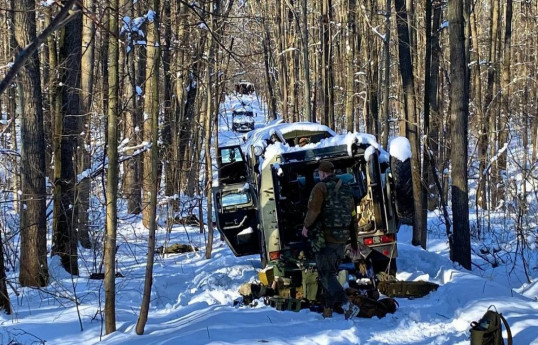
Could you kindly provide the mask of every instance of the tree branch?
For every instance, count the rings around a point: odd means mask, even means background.
[[[6,74],[4,78],[0,83],[0,95],[5,91],[21,68],[23,67],[26,61],[31,55],[35,53],[41,44],[43,44],[49,35],[63,26],[67,24],[70,20],[74,18],[75,13],[70,10],[77,0],[68,0],[66,3],[57,15],[45,29],[25,48],[19,52],[14,62],[11,66],[9,71]]]

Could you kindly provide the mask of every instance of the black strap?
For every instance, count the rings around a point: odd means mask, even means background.
[[[511,330],[507,321],[501,313],[499,313],[501,319],[505,326],[507,333],[508,338],[507,336],[508,345],[513,345],[512,340],[512,335]]]

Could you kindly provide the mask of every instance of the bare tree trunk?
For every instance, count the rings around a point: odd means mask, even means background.
[[[158,116],[158,87],[159,77],[160,51],[158,43],[159,42],[157,29],[158,25],[156,16],[148,27],[147,52],[146,70],[145,97],[144,112],[147,116],[144,120],[144,140],[149,143],[153,143],[153,131],[157,130],[153,121],[153,116]],[[143,223],[145,227],[149,229],[155,220],[154,218],[155,212],[151,207],[153,192],[156,187],[156,174],[154,179],[154,174],[157,169],[153,164],[153,154],[158,155],[158,146],[154,145],[143,156],[143,191],[142,202],[143,206],[142,211]],[[158,11],[159,0],[154,0],[152,11]]]
[[[148,317],[153,277],[153,266],[155,247],[156,218],[157,196],[158,188],[157,184],[158,172],[158,142],[159,98],[159,73],[160,53],[159,24],[160,0],[153,0],[152,5],[151,16],[148,16],[147,45],[147,68],[146,74],[149,78],[146,83],[146,95],[145,112],[149,117],[144,124],[144,131],[146,135],[146,140],[151,143],[151,148],[149,152],[144,155],[144,191],[145,195],[149,194],[148,203],[143,210],[144,219],[147,221],[146,225],[149,229],[147,262],[146,267],[143,297],[139,316],[136,327],[136,333],[139,335],[143,334],[146,322]]]
[[[59,202],[59,207],[55,207],[56,226],[54,230],[52,254],[60,256],[64,269],[74,275],[78,275],[78,241],[75,227],[76,223],[75,201],[75,184],[76,180],[74,160],[76,161],[76,148],[80,141],[79,122],[81,104],[80,89],[82,42],[82,14],[79,12],[74,14],[74,18],[67,23],[61,36],[60,49],[60,60],[59,58],[62,102],[61,114],[55,123],[60,124],[61,130],[60,148],[55,153],[59,153],[59,157],[55,155],[55,168],[60,165],[59,171],[54,174],[60,177],[55,180],[55,185],[57,193],[55,202]]]
[[[329,99],[328,67],[329,51],[329,33],[328,0],[321,0],[321,9],[319,21],[319,32],[320,52],[318,60],[319,62],[320,94],[321,110],[322,110],[321,117],[321,124],[330,126],[329,109],[330,104]]]
[[[496,128],[495,123],[497,120],[495,115],[495,103],[494,99],[495,87],[497,76],[498,64],[496,55],[498,45],[499,11],[499,0],[491,0],[491,16],[490,39],[490,43],[487,72],[487,84],[484,105],[486,107],[485,112],[484,130],[479,134],[482,136],[479,140],[479,152],[482,159],[481,163],[484,169],[479,172],[483,174],[488,163],[487,156],[484,156],[484,152],[488,152],[488,147],[484,147],[484,143],[496,143]],[[489,203],[493,208],[497,205],[496,190],[496,182],[494,177],[496,169],[494,165],[489,173],[490,181],[485,188],[489,190],[490,194]],[[494,147],[489,147],[489,151],[494,155],[496,150]]]
[[[82,96],[81,105],[81,112],[84,116],[80,123],[79,133],[84,133],[79,140],[77,151],[77,177],[90,169],[91,163],[89,148],[91,144],[91,116],[93,96],[93,68],[95,56],[94,49],[94,38],[95,26],[93,20],[87,16],[83,16],[82,33],[82,52],[81,75],[81,92]],[[90,204],[90,191],[91,183],[90,179],[84,178],[78,182],[76,197],[77,202],[76,206],[78,239],[84,248],[91,248],[91,244],[88,226],[88,219]],[[93,13],[95,10],[95,4],[94,0],[84,0],[84,7]]]
[[[304,88],[304,108],[306,121],[315,122],[315,117],[312,113],[310,96],[311,98],[311,85],[310,72],[309,49],[308,45],[309,39],[308,30],[307,7],[307,0],[302,0],[302,21],[303,25],[302,30],[302,46],[303,66],[304,82],[303,80]]]
[[[271,43],[269,27],[266,19],[263,20],[264,30],[264,34],[263,49],[264,59],[265,75],[267,86],[269,112],[268,110],[269,120],[275,120],[277,117],[277,112],[276,99],[275,95],[274,90],[273,76],[270,70],[270,62]]]
[[[285,0],[276,0],[275,5],[279,14],[275,17],[278,33],[277,39],[279,52],[278,53],[278,63],[280,72],[278,77],[280,84],[280,99],[282,103],[282,112],[281,110],[282,118],[289,123],[288,115],[289,117],[288,104],[289,92],[288,73],[286,59],[287,53],[285,53],[286,48],[287,28],[286,26],[287,22],[286,5]]]
[[[413,189],[414,209],[413,244],[426,248],[427,236],[426,211],[424,208],[425,204],[425,191],[422,184],[421,175],[420,133],[420,121],[416,109],[414,86],[413,69],[411,61],[411,52],[409,49],[409,37],[407,13],[404,0],[396,0],[395,4],[397,15],[397,25],[399,41],[399,51],[400,71],[402,79],[407,127],[407,136],[411,144],[412,181]]]
[[[474,102],[476,105],[476,110],[479,116],[477,154],[479,164],[478,173],[478,179],[476,204],[483,209],[487,209],[486,177],[484,173],[487,165],[488,137],[488,127],[487,114],[484,110],[481,98],[482,98],[482,92],[480,75],[481,75],[479,47],[476,12],[474,10],[471,14],[471,23],[473,50],[472,55],[473,87],[474,85]],[[488,77],[489,75],[489,67],[488,69]]]
[[[124,150],[126,155],[132,155],[135,151],[133,148],[140,144],[140,136],[135,128],[140,127],[141,123],[139,114],[140,102],[136,91],[137,81],[137,66],[136,61],[137,55],[141,55],[140,51],[146,49],[143,47],[125,47],[130,49],[124,55],[125,60],[124,65],[126,76],[123,82],[123,86],[127,99],[125,106],[122,112],[124,137],[126,137],[128,149]],[[123,163],[123,195],[126,199],[127,203],[127,212],[130,214],[138,214],[142,211],[141,192],[141,163],[139,155],[130,158]],[[120,7],[124,12],[123,14],[131,17],[135,17],[135,12],[133,2],[129,0],[122,0]]]
[[[277,119],[278,115],[276,93],[276,88],[275,73],[272,73],[275,69],[272,63],[274,60],[272,50],[270,21],[265,14],[270,12],[269,2],[254,2],[251,4],[256,4],[254,12],[261,17],[261,28],[262,32],[260,34],[262,40],[261,44],[262,46],[264,75],[265,89],[265,96],[267,104],[267,121],[271,121]]]
[[[384,148],[388,147],[388,139],[390,135],[390,106],[389,102],[390,84],[390,65],[391,61],[390,56],[390,42],[391,20],[391,0],[386,0],[385,15],[385,36],[383,42],[383,59],[384,63],[383,90],[383,108],[381,118],[382,125],[381,142]]]
[[[105,298],[105,333],[109,334],[116,331],[115,294],[115,275],[116,267],[115,263],[116,253],[117,227],[117,202],[118,180],[119,169],[118,168],[118,135],[117,124],[119,116],[119,62],[119,47],[117,39],[112,39],[109,43],[109,47],[108,52],[109,56],[108,91],[108,117],[107,134],[108,140],[107,151],[108,165],[106,185],[106,213],[105,246],[104,260],[105,264],[104,284]],[[112,0],[109,16],[109,29],[113,37],[117,37],[119,33],[118,17],[119,17],[119,0]]]
[[[347,131],[351,132],[355,131],[356,127],[354,122],[355,118],[355,71],[356,47],[354,43],[357,35],[356,24],[356,19],[355,15],[356,11],[356,0],[349,0],[347,4],[347,12],[346,45],[346,57],[345,62],[347,66],[346,71],[346,84],[345,105],[346,127]]]
[[[161,131],[162,143],[161,149],[162,151],[162,163],[165,174],[165,195],[170,196],[176,195],[174,184],[174,180],[173,167],[176,163],[172,146],[173,141],[172,137],[173,135],[172,130],[174,122],[174,114],[172,104],[172,99],[171,64],[172,36],[171,19],[171,11],[170,0],[164,0],[163,6],[164,10],[163,21],[165,46],[162,52],[163,69],[164,105],[164,117]]]
[[[505,17],[505,28],[503,54],[502,73],[502,85],[501,89],[502,107],[499,121],[498,138],[497,146],[499,150],[498,165],[498,175],[499,173],[497,195],[499,199],[504,201],[506,192],[505,190],[506,186],[505,180],[502,176],[506,173],[507,167],[507,151],[504,147],[509,145],[509,137],[508,139],[509,125],[508,120],[511,113],[510,99],[511,79],[511,60],[512,23],[513,9],[513,0],[506,0]]]
[[[379,65],[376,46],[371,28],[369,26],[368,20],[365,20],[364,29],[367,33],[366,36],[366,57],[368,62],[366,66],[367,83],[366,87],[367,97],[367,108],[364,113],[365,121],[364,131],[375,135],[378,140],[379,130],[378,124],[379,120],[379,108],[378,89],[379,77],[378,73],[379,69]],[[367,1],[366,3],[367,7],[364,15],[373,18],[377,10],[375,1]]]
[[[204,190],[206,198],[207,212],[208,239],[206,245],[206,251],[205,256],[207,260],[211,258],[214,235],[212,221],[212,168],[211,145],[213,126],[216,117],[215,112],[215,99],[220,99],[215,92],[216,88],[217,77],[214,78],[214,72],[217,67],[218,70],[217,58],[217,54],[215,50],[216,40],[221,38],[219,25],[216,16],[220,18],[220,0],[215,0],[213,5],[215,16],[211,15],[209,22],[215,34],[209,38],[209,49],[207,63],[207,69],[206,76],[207,80],[206,99],[206,111],[204,119],[206,123],[202,124],[205,132],[203,142],[204,146],[205,174],[204,179],[205,183]],[[204,221],[200,218],[200,226],[203,227]]]
[[[11,306],[9,296],[7,289],[6,278],[6,273],[4,261],[4,254],[3,245],[0,245],[0,310],[3,310],[7,315],[11,314]],[[0,232],[0,243],[3,243],[1,231]]]
[[[423,115],[424,121],[424,128],[423,151],[424,153],[422,170],[424,181],[428,184],[425,186],[428,197],[426,206],[430,206],[429,200],[431,193],[437,189],[434,180],[435,169],[430,169],[430,167],[434,167],[434,163],[431,158],[429,152],[429,146],[434,145],[429,136],[430,130],[430,96],[432,96],[431,87],[431,67],[432,45],[432,8],[433,6],[431,1],[425,1],[425,32],[426,40],[424,70],[424,107]]]
[[[48,285],[49,277],[47,261],[46,226],[46,216],[45,163],[43,117],[39,61],[37,50],[28,59],[19,74],[19,82],[23,89],[21,93],[23,104],[19,104],[24,110],[24,114],[21,118],[21,183],[22,193],[21,198],[22,206],[20,210],[21,244],[19,281],[22,286],[34,286],[39,287]],[[17,50],[21,50],[29,44],[36,36],[35,1],[31,0],[14,1],[14,22]],[[1,281],[5,284],[5,278]]]
[[[450,91],[452,134],[451,160],[452,166],[451,176],[452,180],[452,204],[454,232],[449,240],[452,260],[460,264],[467,269],[471,270],[471,256],[469,222],[469,217],[467,167],[468,131],[467,127],[468,117],[469,77],[465,55],[465,43],[463,10],[464,12],[463,0],[448,0],[448,19],[451,24],[449,28],[450,50],[450,64],[451,86]]]

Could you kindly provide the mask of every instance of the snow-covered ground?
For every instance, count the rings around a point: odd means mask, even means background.
[[[207,261],[204,257],[204,237],[196,227],[175,226],[167,243],[190,243],[200,248],[198,252],[160,256],[156,257],[151,307],[144,335],[136,335],[135,329],[142,296],[146,248],[146,232],[138,221],[122,228],[118,255],[119,271],[125,277],[117,279],[117,332],[103,336],[102,313],[104,302],[102,281],[89,279],[90,271],[82,268],[80,277],[72,279],[61,268],[56,257],[50,261],[53,282],[46,292],[22,288],[18,297],[11,295],[15,310],[12,316],[3,315],[0,330],[0,344],[153,344],[256,344],[469,344],[469,322],[479,319],[490,305],[494,305],[509,321],[514,337],[514,345],[538,344],[538,287],[536,282],[527,286],[517,282],[517,276],[508,276],[507,267],[476,269],[471,272],[456,267],[449,261],[446,239],[432,231],[428,244],[428,251],[410,245],[411,230],[408,226],[401,230],[399,239],[398,278],[409,280],[428,280],[440,285],[439,289],[423,298],[413,299],[397,299],[401,306],[396,313],[383,318],[345,320],[342,315],[336,315],[331,319],[323,319],[321,315],[306,309],[299,312],[278,311],[266,305],[260,300],[256,307],[234,306],[234,300],[240,297],[238,289],[242,283],[256,280],[260,264],[258,256],[235,258],[226,244],[217,238],[212,258]],[[160,229],[157,238],[158,246],[165,244],[166,232]],[[84,259],[91,261],[91,251],[82,251]],[[485,263],[474,256],[472,261],[479,265]],[[80,303],[78,310],[72,301],[76,298]]]
[[[156,256],[149,318],[143,335],[137,335],[135,330],[142,298],[147,248],[147,233],[138,217],[132,217],[120,209],[118,245],[118,271],[123,277],[117,278],[116,309],[117,331],[105,337],[103,320],[104,306],[103,281],[88,278],[98,263],[92,250],[80,249],[80,277],[72,277],[63,270],[57,257],[50,259],[51,285],[41,290],[13,286],[18,294],[8,287],[13,307],[12,315],[0,315],[0,344],[131,344],[135,345],[158,344],[368,344],[469,344],[470,321],[478,320],[491,305],[504,314],[510,324],[515,345],[538,344],[538,262],[536,251],[529,258],[533,283],[527,285],[520,261],[498,260],[499,265],[494,268],[481,257],[473,255],[473,271],[468,271],[456,266],[449,260],[448,247],[444,228],[437,213],[429,213],[429,232],[427,251],[411,245],[411,227],[402,227],[399,235],[398,280],[425,280],[440,284],[438,290],[422,298],[398,300],[401,308],[383,318],[345,320],[341,314],[329,319],[307,309],[297,312],[276,310],[259,301],[255,307],[237,306],[233,302],[240,297],[238,289],[242,283],[256,281],[260,263],[258,255],[236,258],[217,234],[211,259],[205,259],[205,235],[199,233],[198,227],[175,225],[169,235],[164,224],[165,210],[161,208],[157,236],[157,247],[177,243],[187,243],[199,248],[196,252]],[[231,131],[231,108],[241,100],[228,97],[221,112],[219,141],[235,140],[242,135]],[[266,122],[262,104],[253,94],[242,99],[260,111],[255,118],[257,129]],[[16,282],[17,272],[8,272],[11,281]],[[473,243],[474,254],[482,247]]]

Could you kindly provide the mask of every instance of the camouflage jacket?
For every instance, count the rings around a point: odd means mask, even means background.
[[[304,221],[304,225],[308,230],[312,230],[316,221],[322,212],[323,204],[327,197],[327,192],[328,194],[326,183],[329,179],[337,179],[337,177],[333,175],[329,175],[326,179],[317,183],[312,190],[309,199],[307,212]],[[356,214],[354,214],[353,228],[356,230],[351,232],[351,241],[357,243],[357,229],[358,225],[357,223]],[[327,229],[323,229],[326,242],[335,243],[342,243],[341,241],[337,241],[330,233]],[[352,205],[351,209],[356,210],[355,205],[352,198]]]

